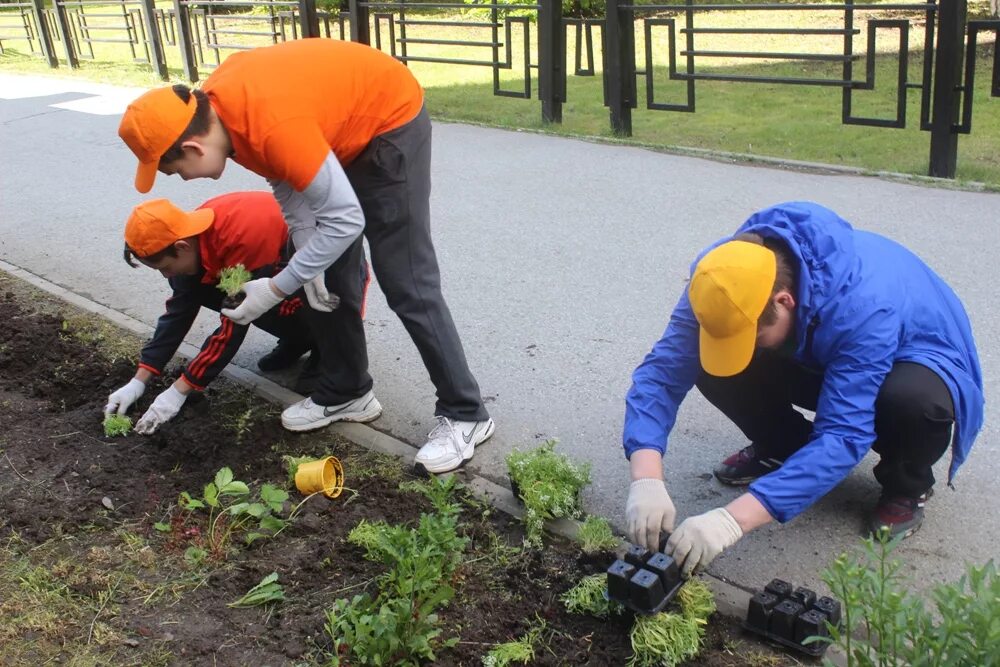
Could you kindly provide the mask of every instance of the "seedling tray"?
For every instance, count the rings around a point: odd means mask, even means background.
[[[747,617],[743,624],[744,629],[778,644],[813,657],[821,657],[826,651],[829,644],[820,642],[809,644],[801,643],[807,638],[813,636],[829,636],[826,621],[838,626],[841,619],[841,602],[829,597],[817,597],[815,592],[804,587],[795,588],[788,582],[775,578],[763,590],[752,597],[748,606]]]
[[[640,546],[629,544],[623,559],[616,560],[607,570],[608,587],[606,593],[609,600],[617,601],[634,612],[648,615],[661,612],[676,595],[683,583],[678,566],[672,557],[661,552],[653,553]]]

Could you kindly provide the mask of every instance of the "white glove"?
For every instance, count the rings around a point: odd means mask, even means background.
[[[627,533],[630,541],[635,544],[644,546],[651,551],[657,551],[659,547],[660,531],[669,532],[673,530],[676,513],[674,505],[662,480],[653,478],[644,478],[633,481],[630,486],[626,507]]]
[[[329,293],[325,284],[324,274],[322,273],[302,286],[311,307],[315,310],[323,312],[330,312],[339,306],[340,300],[338,295]]]
[[[237,324],[247,325],[277,305],[283,300],[284,296],[278,294],[271,288],[271,279],[266,277],[249,281],[242,286],[242,291],[246,296],[242,303],[235,309],[222,309],[221,314],[227,317]]]
[[[132,378],[128,383],[111,394],[108,399],[108,402],[104,409],[104,413],[106,416],[116,412],[123,416],[129,409],[143,394],[146,388],[145,383],[136,378]]]
[[[723,551],[737,542],[743,535],[743,531],[729,512],[723,508],[717,508],[703,514],[685,519],[667,541],[666,553],[672,556],[681,568],[684,576],[689,577],[697,569],[704,569]]]
[[[151,435],[162,425],[177,415],[186,400],[186,395],[180,392],[172,384],[168,389],[159,394],[145,413],[135,425],[134,430],[142,435]]]

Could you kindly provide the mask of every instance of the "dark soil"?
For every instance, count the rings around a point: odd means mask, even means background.
[[[155,651],[159,662],[180,665],[271,665],[316,664],[332,643],[324,631],[325,611],[336,601],[372,589],[381,567],[364,559],[361,550],[345,542],[348,531],[362,519],[411,522],[430,507],[422,496],[397,489],[402,470],[329,433],[294,435],[281,429],[277,409],[238,389],[217,382],[204,396],[190,399],[179,416],[153,436],[104,437],[100,413],[109,393],[126,382],[134,372],[133,360],[109,361],[104,350],[85,343],[57,312],[9,291],[0,300],[0,401],[0,544],[16,536],[24,554],[49,541],[63,540],[63,555],[84,563],[123,530],[138,536],[146,543],[144,566],[130,570],[131,589],[121,586],[99,613],[121,638],[107,647],[107,664],[148,664]],[[491,645],[518,638],[539,618],[547,622],[546,648],[537,651],[536,665],[624,665],[630,655],[627,618],[605,621],[567,614],[558,598],[584,575],[602,571],[614,556],[584,557],[574,545],[555,540],[543,551],[518,551],[509,559],[494,558],[496,543],[520,546],[519,526],[504,515],[470,505],[463,517],[470,542],[468,557],[454,580],[457,595],[442,614],[446,637],[460,637],[458,645],[438,652],[438,665],[478,665]],[[344,461],[347,489],[339,499],[314,498],[307,502],[298,520],[278,538],[235,549],[225,558],[197,568],[185,563],[182,552],[202,539],[196,522],[177,523],[169,535],[152,528],[176,513],[177,494],[187,490],[197,497],[219,468],[229,465],[237,478],[255,486],[268,481],[285,487],[287,482],[280,456],[331,453]],[[794,664],[751,642],[739,642],[735,623],[716,617],[697,665],[746,665],[751,659],[738,649],[767,652],[768,665]],[[278,572],[288,601],[271,609],[235,609],[227,606],[271,572]],[[74,641],[91,643],[86,627],[70,628],[59,656],[64,663],[74,657]],[[94,596],[100,588],[85,577],[72,581],[73,594]],[[137,416],[173,378],[167,378],[149,388],[137,407]]]

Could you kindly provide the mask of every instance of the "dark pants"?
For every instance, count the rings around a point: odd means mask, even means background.
[[[876,441],[873,448],[882,457],[874,469],[875,476],[887,494],[915,497],[929,490],[935,482],[931,466],[950,448],[954,409],[949,389],[936,373],[919,364],[899,362],[892,367],[877,396],[875,410]],[[816,411],[823,377],[821,373],[802,366],[790,359],[767,351],[759,351],[745,371],[733,377],[721,378],[703,373],[696,384],[704,396],[734,422],[754,445],[759,457],[784,460],[808,443],[812,432],[812,423],[791,406]]]
[[[375,138],[347,168],[346,173],[360,201],[366,219],[365,234],[369,243],[373,268],[389,306],[400,319],[416,346],[437,392],[436,414],[463,421],[479,421],[488,418],[477,383],[468,366],[460,338],[441,290],[440,275],[430,231],[431,147],[431,122],[423,108],[417,117],[405,125]],[[340,341],[347,354],[368,362],[363,329],[357,333]],[[369,388],[372,380],[364,372]],[[331,404],[319,399],[319,404]]]

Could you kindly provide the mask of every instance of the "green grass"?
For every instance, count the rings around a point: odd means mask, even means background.
[[[633,111],[633,135],[629,142],[666,150],[692,149],[847,166],[864,170],[927,174],[930,134],[919,129],[919,89],[907,92],[907,129],[875,128],[841,124],[841,89],[828,87],[711,82],[696,82],[696,114],[646,110],[645,78],[638,78],[639,108]],[[569,76],[562,124],[543,124],[538,101],[494,96],[491,68],[415,62],[410,66],[425,88],[428,108],[436,119],[614,140],[599,76]],[[972,134],[959,136],[957,179],[1000,187],[1000,98],[990,98],[988,85],[993,63],[992,32],[981,37],[990,44],[979,49]],[[882,29],[877,33],[876,90],[854,93],[854,115],[888,118],[895,115],[895,78],[898,61],[898,32]],[[698,58],[697,71],[744,75],[840,78],[839,64],[728,58]],[[125,45],[96,44],[94,61],[83,61],[75,75],[113,83],[147,86],[160,85],[150,66],[130,63],[131,53]],[[839,53],[843,44],[835,37],[750,36],[699,36],[698,49]],[[841,25],[839,13],[773,12],[744,12],[698,14],[697,26],[826,27]],[[653,33],[655,101],[683,102],[685,83],[668,80],[665,64],[669,47],[665,28],[656,28]],[[410,45],[410,55],[490,61],[489,47]],[[50,70],[41,58],[10,50],[0,58],[0,70],[68,75],[68,69]],[[515,25],[511,38],[513,57],[510,69],[502,71],[501,84],[507,90],[523,89],[523,30]],[[410,28],[407,37],[488,40],[489,29],[424,27]],[[920,81],[923,31],[915,20],[910,31],[910,82]],[[165,45],[172,81],[183,81],[178,47]],[[855,24],[862,30],[855,38],[855,53],[865,51],[867,16],[858,11]],[[226,35],[226,42],[256,45],[270,43],[266,38]],[[575,30],[567,31],[567,66],[572,74]],[[986,1],[970,2],[970,17],[983,15]],[[636,40],[641,68],[643,31],[638,23]],[[865,61],[855,63],[854,80],[863,78]],[[94,19],[91,24],[114,24],[119,18]],[[599,35],[595,33],[595,55],[600,69]],[[532,72],[532,95],[537,97],[537,74]],[[240,29],[261,29],[263,24],[240,24]],[[204,50],[206,60],[214,61],[213,51]],[[212,70],[203,67],[202,78]],[[538,31],[531,29],[533,43]]]

